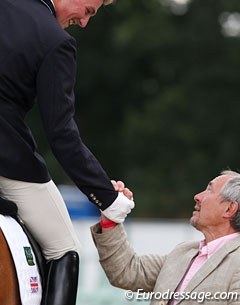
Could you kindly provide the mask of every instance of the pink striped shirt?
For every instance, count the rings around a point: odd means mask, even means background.
[[[208,258],[209,258],[217,251],[227,242],[235,238],[240,235],[239,231],[236,233],[230,234],[219,238],[212,241],[206,244],[206,241],[204,240],[200,242],[198,255],[193,259],[188,270],[182,279],[177,288],[175,292],[179,292],[180,293],[184,291],[186,287],[197,271],[201,268]],[[173,299],[169,301],[168,305],[176,305],[178,301]]]

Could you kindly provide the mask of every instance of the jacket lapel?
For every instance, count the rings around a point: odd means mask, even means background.
[[[169,283],[168,287],[169,291],[175,291],[177,288],[182,279],[188,270],[190,266],[190,264],[193,258],[197,255],[198,251],[198,249],[192,249],[185,255],[184,259],[181,259],[181,263],[179,266],[179,261],[176,262],[178,265],[173,268],[172,273],[173,275],[171,283]]]
[[[193,258],[197,255],[198,251],[199,242],[195,242],[197,243],[193,243],[193,248],[183,253],[178,253],[178,256],[174,255],[170,255],[165,263],[165,268],[161,271],[155,286],[155,291],[163,293],[170,292],[174,292],[185,274],[186,273]],[[169,302],[167,299],[160,302],[154,299],[151,301],[151,305],[165,305]]]
[[[179,260],[174,256],[170,258],[169,259],[165,264],[166,268],[160,272],[161,276],[158,279],[155,286],[157,292],[158,291],[162,292],[171,291],[175,291],[178,285],[187,271],[189,267],[191,260],[197,255],[198,251],[198,243],[197,242],[196,247],[195,247],[182,255],[184,256],[179,257]]]

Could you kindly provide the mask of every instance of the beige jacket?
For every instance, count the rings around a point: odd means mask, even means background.
[[[171,292],[174,292],[186,272],[191,261],[198,252],[199,242],[185,242],[180,244],[169,254],[164,256],[158,255],[146,255],[138,256],[132,248],[127,240],[127,235],[122,225],[118,225],[110,231],[100,235],[100,227],[98,223],[90,229],[96,246],[98,250],[101,264],[111,284],[117,287],[128,290],[137,291],[142,288],[145,292],[154,292],[156,297],[151,299],[151,305],[164,305],[168,302],[167,298]],[[185,290],[186,294],[186,299],[179,300],[179,304],[184,305],[195,305],[199,304],[220,305],[230,304],[240,305],[240,236],[226,243],[223,247],[210,257],[191,280]],[[208,293],[206,300],[201,302],[204,293]],[[233,297],[227,296],[227,292],[234,292]],[[160,292],[164,296],[160,299]],[[239,295],[236,301],[236,294]],[[190,296],[193,299],[189,300]],[[211,300],[208,298],[215,298]]]

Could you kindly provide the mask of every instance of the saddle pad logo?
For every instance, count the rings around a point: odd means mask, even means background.
[[[38,280],[37,276],[33,277],[30,277],[30,283],[31,293],[37,293],[39,288]]]
[[[27,261],[28,265],[33,266],[35,265],[33,256],[32,252],[31,247],[24,247],[25,256]]]

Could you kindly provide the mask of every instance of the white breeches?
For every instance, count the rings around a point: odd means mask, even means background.
[[[77,251],[79,254],[80,245],[63,199],[53,180],[46,183],[32,183],[13,180],[0,176],[0,195],[9,200],[13,201],[18,207],[18,213],[20,217],[24,222],[28,229],[40,246],[44,256],[47,261],[60,258],[69,251]]]

